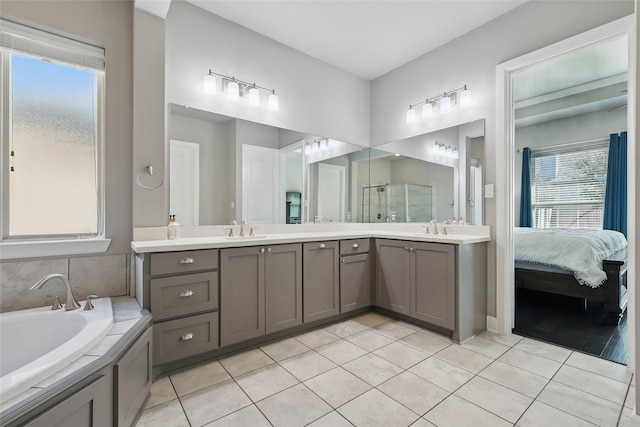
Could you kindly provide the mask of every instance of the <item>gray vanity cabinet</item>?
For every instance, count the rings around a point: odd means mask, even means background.
[[[221,345],[225,346],[244,341],[294,326],[302,323],[302,257],[300,244],[288,244],[259,247],[249,247],[225,249],[221,250],[221,268],[220,315]]]
[[[344,313],[372,305],[371,296],[371,267],[369,249],[369,239],[354,239],[352,240],[345,240],[340,242],[340,312]]]
[[[323,319],[340,313],[339,254],[339,246],[338,241],[329,241],[325,242],[303,243],[303,260],[304,264],[303,283],[304,290],[303,297],[303,319],[305,323]]]
[[[376,239],[376,249],[378,255],[376,273],[376,303],[381,307],[451,330],[455,328],[455,253],[453,245]]]

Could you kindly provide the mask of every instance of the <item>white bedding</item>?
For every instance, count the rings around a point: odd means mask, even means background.
[[[547,229],[515,228],[514,237],[514,256],[515,260],[552,266],[571,271],[580,284],[595,288],[601,285],[606,279],[606,275],[602,268],[602,260],[627,247],[627,243],[623,234],[615,231],[607,230],[561,229]]]

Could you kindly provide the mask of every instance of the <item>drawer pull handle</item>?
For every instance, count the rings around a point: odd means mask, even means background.
[[[260,251],[260,253],[265,253],[265,248],[261,248]]]
[[[182,298],[190,297],[194,295],[194,292],[191,290],[187,290],[180,292],[179,297]]]
[[[322,242],[319,246],[320,249],[322,249],[326,248],[326,245],[323,243]]]
[[[192,333],[185,333],[187,334],[183,334],[180,338],[181,341],[186,341],[190,340],[194,338],[194,334]]]
[[[342,258],[341,261],[342,263],[346,263],[346,259],[344,258]]]
[[[404,247],[405,252],[406,251],[409,251],[409,248],[408,247]]]
[[[190,257],[184,257],[180,259],[179,263],[182,264],[190,264],[194,263],[194,259]]]
[[[272,251],[272,248],[268,248],[267,251],[269,253],[273,252]]]
[[[352,246],[352,248],[356,249],[360,247],[359,246],[357,243],[354,243]]]

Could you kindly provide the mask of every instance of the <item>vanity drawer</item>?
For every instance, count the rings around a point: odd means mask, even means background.
[[[348,240],[340,240],[340,255],[347,255],[352,254],[365,253],[369,252],[369,247],[370,239],[352,239]]]
[[[153,324],[153,365],[156,366],[169,362],[213,350],[219,347],[218,324],[219,326],[218,312],[214,312],[173,320]]]
[[[151,254],[150,259],[150,273],[152,276],[156,275],[173,274],[196,271],[215,269],[218,267],[218,250],[202,250],[174,252],[156,253]]]
[[[155,321],[185,315],[218,309],[218,272],[199,273],[160,278],[150,280],[150,309]]]

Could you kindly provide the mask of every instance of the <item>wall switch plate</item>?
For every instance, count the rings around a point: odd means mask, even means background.
[[[484,188],[485,196],[485,198],[493,198],[494,196],[494,184],[486,184]]]

